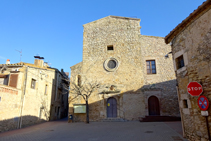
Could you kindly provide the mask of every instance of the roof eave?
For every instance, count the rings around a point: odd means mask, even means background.
[[[184,20],[173,29],[165,38],[165,42],[166,44],[170,43],[173,38],[182,31],[189,25],[198,18],[206,12],[211,8],[211,0],[208,0],[206,1],[201,5],[193,12]]]

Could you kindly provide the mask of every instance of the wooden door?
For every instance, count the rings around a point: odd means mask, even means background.
[[[159,102],[158,98],[154,96],[151,96],[148,100],[148,105],[149,115],[160,115],[160,111]]]
[[[107,101],[107,117],[117,117],[117,102],[115,98],[109,98]]]

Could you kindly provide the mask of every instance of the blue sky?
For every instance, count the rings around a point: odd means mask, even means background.
[[[20,54],[17,50],[22,50],[22,55],[21,62],[34,63],[34,58],[33,56],[38,54],[45,58],[45,62],[51,63],[51,66],[59,69],[63,68],[65,72],[70,72],[70,66],[71,66],[82,61],[83,33],[83,24],[111,15],[127,17],[140,18],[141,20],[140,25],[142,26],[141,30],[141,34],[144,35],[159,36],[164,37],[176,26],[200,5],[206,0],[127,0],[88,0],[21,0],[0,0],[0,64],[4,64],[8,58],[12,64],[20,62]]]

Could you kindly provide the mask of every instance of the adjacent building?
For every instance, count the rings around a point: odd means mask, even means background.
[[[8,59],[6,64],[0,64],[0,102],[1,106],[0,111],[0,132],[16,129],[24,127],[45,121],[53,120],[62,118],[67,116],[68,108],[68,104],[69,78],[64,72],[50,67],[40,59],[35,59],[34,64],[26,63],[22,63],[10,64]]]
[[[208,132],[206,122],[206,118],[201,115],[201,111],[197,103],[198,96],[191,96],[187,91],[187,85],[191,82],[195,81],[201,84],[203,88],[203,92],[201,95],[206,96],[210,102],[211,98],[211,0],[207,0],[192,13],[165,37],[166,44],[171,43],[172,50],[172,54],[174,65],[174,70],[176,74],[177,78],[178,85],[177,89],[182,122],[184,135],[187,138],[192,141],[204,141],[208,140],[208,133],[211,137],[211,133]],[[210,130],[211,124],[211,119],[208,115],[208,127]],[[208,111],[209,115],[211,112],[210,107]]]
[[[140,120],[144,119],[148,116],[167,116],[171,117],[174,116],[178,117],[180,116],[179,112],[175,77],[172,58],[165,58],[164,56],[171,51],[171,46],[165,44],[164,39],[165,38],[159,37],[140,35],[140,19],[115,16],[109,16],[83,25],[84,29],[83,34],[83,61],[71,67],[71,82],[79,85],[87,83],[100,82],[100,88],[94,91],[89,99],[90,121],[96,121],[111,118],[119,118],[129,120]],[[85,104],[85,102],[80,95],[77,98],[77,94],[70,93],[69,102],[69,114],[73,114],[75,121],[85,121],[85,114],[74,113],[74,105]]]

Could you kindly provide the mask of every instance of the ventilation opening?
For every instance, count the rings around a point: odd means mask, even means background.
[[[109,45],[108,47],[107,45],[107,50],[113,50],[113,45]]]

